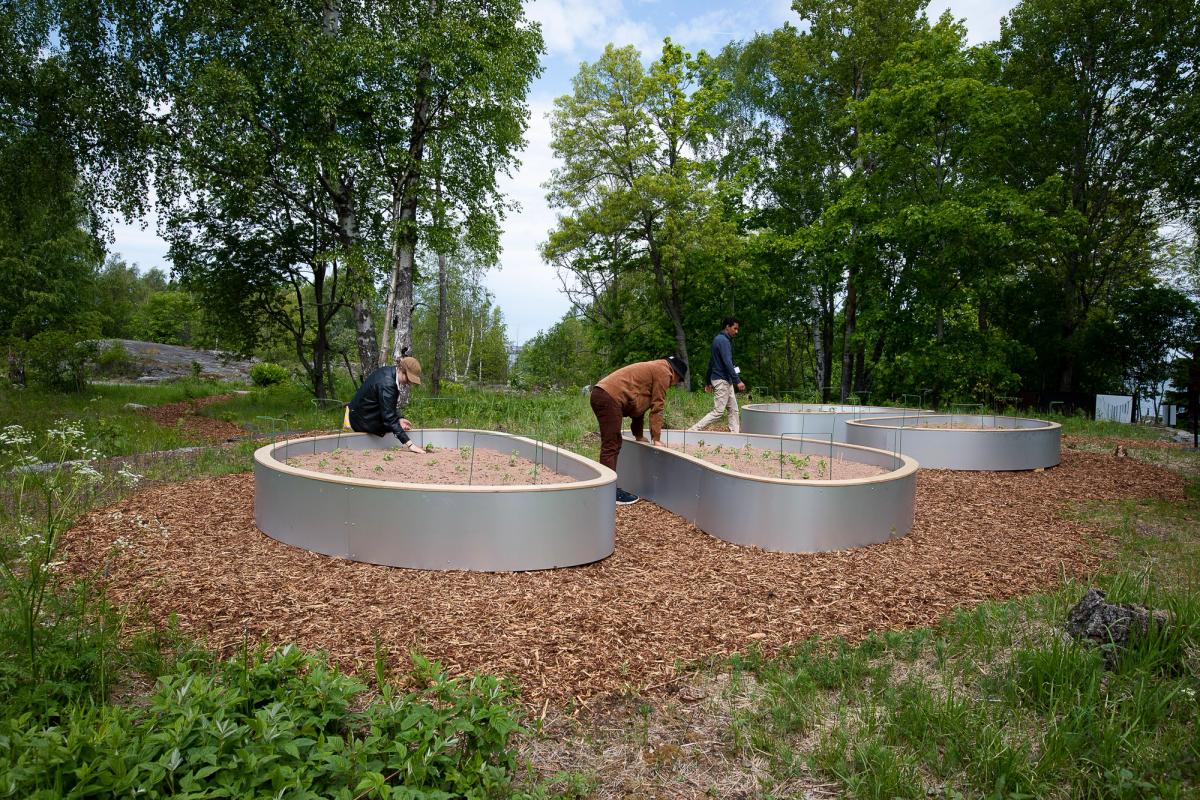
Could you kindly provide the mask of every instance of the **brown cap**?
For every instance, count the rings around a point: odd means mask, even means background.
[[[409,382],[415,385],[420,385],[422,370],[420,362],[416,358],[409,356],[405,356],[398,360],[397,367],[403,369]]]

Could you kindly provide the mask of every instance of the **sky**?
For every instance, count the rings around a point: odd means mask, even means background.
[[[554,270],[540,259],[539,247],[555,224],[555,211],[546,206],[544,185],[556,163],[551,151],[548,115],[555,98],[567,93],[581,63],[595,61],[609,42],[619,46],[633,44],[651,61],[667,36],[690,52],[704,49],[715,53],[728,42],[747,38],[797,20],[788,0],[603,0],[529,0],[526,4],[527,17],[541,24],[546,47],[543,75],[532,84],[527,102],[531,112],[521,167],[501,182],[506,194],[520,204],[520,210],[510,213],[503,228],[500,267],[487,274],[486,283],[503,313],[511,340],[520,344],[556,323],[570,308]],[[966,23],[969,41],[974,44],[998,38],[1001,18],[1016,4],[1014,0],[931,0],[926,14],[933,20],[947,10]],[[113,223],[114,242],[110,251],[143,270],[156,267],[169,271],[165,243],[156,234],[153,215],[139,224]]]

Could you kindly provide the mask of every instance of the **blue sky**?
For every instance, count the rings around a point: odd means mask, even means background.
[[[521,168],[502,183],[507,194],[521,204],[521,210],[510,215],[505,225],[500,269],[491,271],[485,279],[506,319],[510,338],[520,343],[554,324],[570,308],[554,270],[542,262],[537,249],[555,222],[555,213],[545,205],[543,185],[554,165],[547,116],[555,97],[566,94],[581,62],[596,60],[607,43],[636,45],[649,59],[667,35],[690,51],[705,49],[715,52],[728,42],[771,30],[788,21],[797,22],[788,0],[733,2],[720,0],[533,0],[525,5],[529,17],[541,23],[546,46],[543,76],[532,86],[529,98],[531,117]],[[1001,19],[1015,4],[1015,0],[932,0],[927,13],[932,20],[948,9],[966,24],[973,44],[997,38]],[[153,217],[141,225],[114,224],[112,251],[144,270],[153,267],[168,268],[165,243],[157,237]]]

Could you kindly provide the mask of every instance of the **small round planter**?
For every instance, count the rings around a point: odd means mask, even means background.
[[[1027,418],[965,414],[928,414],[918,417],[879,417],[847,422],[847,433],[850,443],[901,453],[917,460],[922,467],[966,471],[1015,471],[1054,467],[1061,461],[1061,426],[1057,423]]]
[[[782,435],[824,437],[832,436],[835,442],[848,442],[846,425],[848,421],[881,416],[891,416],[906,411],[915,415],[916,410],[893,407],[794,403],[761,403],[742,406],[740,412],[741,428],[744,433],[778,436]]]
[[[342,449],[381,449],[399,446],[393,435],[339,434],[276,442],[255,451],[255,516],[258,527],[275,540],[322,554],[383,565],[434,570],[525,571],[584,564],[608,557],[614,550],[616,473],[601,465],[567,451],[519,436],[487,431],[432,429],[411,432],[414,443],[442,448],[474,447],[518,454],[552,470],[577,479],[573,484],[487,486],[441,485],[381,481],[324,474],[287,465],[287,458]]]
[[[678,514],[713,536],[735,544],[753,546],[777,552],[814,552],[845,549],[878,543],[906,535],[911,529],[914,517],[917,463],[911,458],[879,450],[796,437],[706,432],[662,431],[663,441],[668,444],[694,443],[700,435],[706,442],[737,448],[748,445],[798,455],[830,455],[879,467],[889,471],[873,477],[842,480],[793,480],[757,477],[730,471],[675,450],[636,442],[627,436],[618,461],[619,485]]]

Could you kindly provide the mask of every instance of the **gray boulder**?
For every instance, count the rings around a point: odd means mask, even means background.
[[[1152,624],[1158,627],[1166,627],[1172,622],[1169,612],[1162,610],[1150,610],[1136,604],[1112,604],[1105,601],[1105,594],[1102,590],[1091,588],[1069,612],[1066,627],[1067,632],[1074,637],[1086,640],[1104,648],[1106,665],[1111,668],[1119,650],[1128,646],[1140,636],[1144,635]]]

